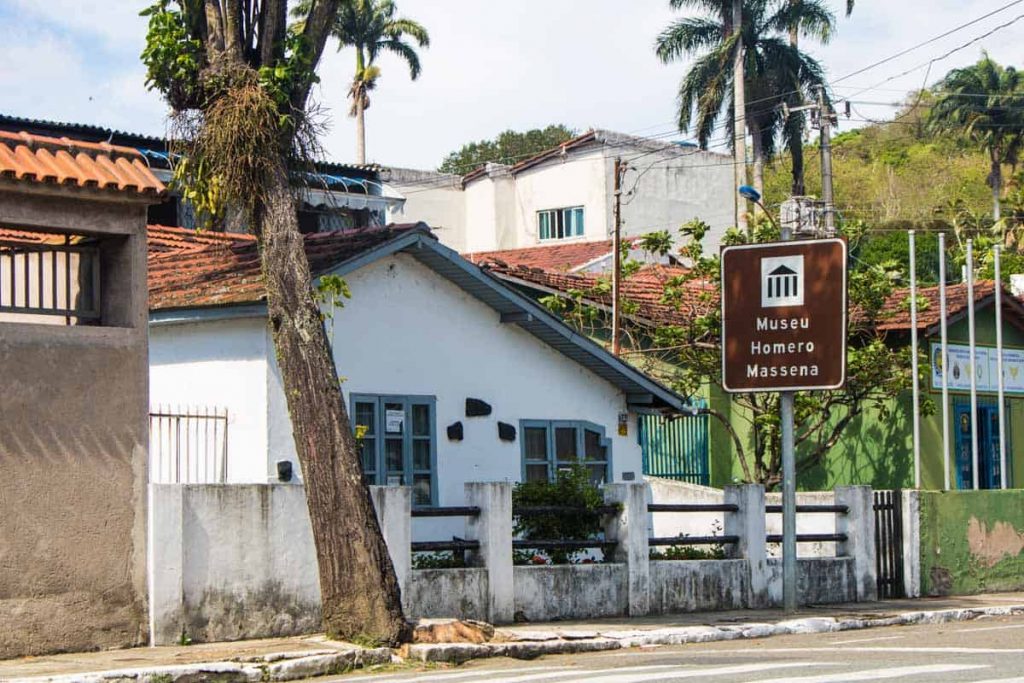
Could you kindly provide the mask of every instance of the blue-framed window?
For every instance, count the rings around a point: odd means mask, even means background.
[[[584,210],[582,206],[538,211],[538,236],[540,240],[550,240],[581,236],[584,234]]]
[[[364,478],[369,485],[404,485],[412,487],[413,506],[434,506],[437,500],[435,396],[423,396],[355,394],[351,396],[353,422],[357,435],[361,433],[360,452]]]
[[[612,481],[612,455],[611,440],[605,437],[605,430],[602,426],[584,421],[546,420],[520,420],[523,481],[554,481],[559,469],[568,468],[574,464],[586,466],[592,482],[599,484]]]

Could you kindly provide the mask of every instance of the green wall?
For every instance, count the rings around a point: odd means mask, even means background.
[[[920,502],[921,578],[923,595],[945,595],[968,594],[990,591],[1024,590],[1024,491],[997,491],[922,492]]]

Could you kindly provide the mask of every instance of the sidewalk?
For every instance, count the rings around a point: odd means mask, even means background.
[[[459,662],[481,657],[506,656],[530,658],[546,654],[594,651],[654,644],[676,644],[740,638],[755,638],[787,633],[825,632],[903,624],[967,620],[987,614],[1024,614],[1024,593],[1004,593],[961,597],[898,600],[803,608],[795,614],[786,614],[778,609],[679,614],[640,618],[618,618],[573,622],[522,624],[498,628],[493,641],[485,644],[420,644],[404,647],[402,654],[409,659],[427,662]],[[316,636],[299,637],[32,657],[0,661],[0,681],[150,681],[164,683],[211,678],[222,681],[290,680],[392,662],[390,649],[366,649]]]

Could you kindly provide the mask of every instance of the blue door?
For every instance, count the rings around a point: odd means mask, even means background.
[[[667,418],[657,415],[641,414],[639,418],[639,440],[642,448],[643,474],[678,480],[705,486],[709,485],[708,440],[708,414],[689,415]],[[697,407],[704,407],[703,402]]]
[[[1000,488],[1001,480],[999,449],[999,441],[998,404],[989,399],[978,399],[977,411],[979,478],[979,488],[985,489]],[[954,398],[954,416],[956,464],[956,484],[958,489],[973,489],[973,472],[972,439],[969,398]],[[1010,452],[1009,436],[1007,433],[1007,452]]]

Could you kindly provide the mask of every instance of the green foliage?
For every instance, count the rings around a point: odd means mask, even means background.
[[[464,557],[461,553],[455,553],[451,551],[428,553],[414,553],[412,556],[412,569],[440,569],[463,568],[467,566]]]
[[[705,547],[688,545],[678,546],[670,546],[662,550],[651,550],[650,555],[650,560],[712,560],[725,559],[725,554],[724,549],[720,544],[715,546]]]
[[[193,101],[199,95],[200,71],[204,63],[203,47],[201,42],[190,29],[183,12],[171,7],[172,0],[159,0],[143,10],[139,15],[149,17],[145,47],[140,57],[147,70],[145,85],[150,89],[155,89],[165,94],[173,107],[179,109],[187,102]]]
[[[465,174],[480,167],[489,162],[512,164],[534,155],[550,150],[577,136],[577,131],[560,124],[555,124],[542,129],[534,129],[524,132],[508,130],[501,133],[494,139],[468,143],[458,150],[447,155],[439,167],[440,172],[456,174]]]
[[[586,467],[577,464],[558,471],[555,482],[539,481],[517,483],[513,491],[514,532],[526,540],[582,540],[599,539],[602,533],[601,516],[595,509],[603,504],[603,497],[599,488],[592,483]],[[549,513],[533,515],[515,515],[516,508],[550,506],[578,508],[583,512],[563,513]],[[535,554],[542,557],[546,554],[554,564],[564,564],[577,559],[587,551],[551,550]]]

